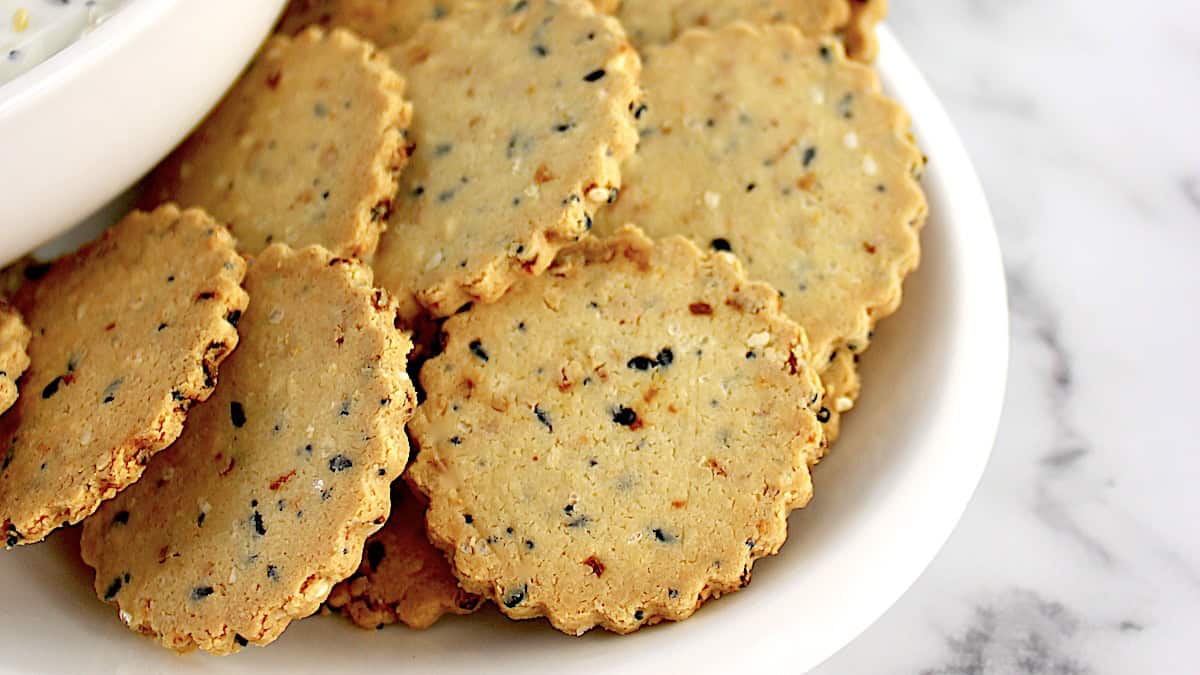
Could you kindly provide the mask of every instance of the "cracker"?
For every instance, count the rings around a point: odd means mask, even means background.
[[[278,28],[279,32],[290,34],[298,33],[312,24],[327,28],[340,27],[348,29],[385,48],[399,44],[412,37],[423,22],[443,19],[468,0],[292,0],[285,11]]]
[[[824,420],[825,435],[830,445],[840,437],[840,424],[842,415],[853,409],[857,402],[861,392],[861,381],[858,371],[858,355],[846,349],[839,349],[831,355],[829,362],[820,372],[824,393],[822,404],[818,412],[818,420]]]
[[[30,361],[27,351],[28,344],[31,338],[31,332],[24,322],[19,312],[6,301],[0,299],[0,413],[7,411],[16,401],[18,397],[17,380],[29,366]]]
[[[819,36],[831,33],[835,29],[846,24],[851,18],[850,0],[609,0],[608,7],[615,16],[621,20],[634,44],[640,49],[650,46],[669,43],[687,29],[699,27],[718,28],[738,20],[762,24],[784,23],[794,25],[807,35]]]
[[[413,388],[404,368],[410,344],[406,335],[393,327],[396,306],[372,286],[372,274],[364,264],[312,247],[297,252],[275,244],[254,261],[245,278],[252,302],[241,319],[242,343],[223,368],[221,381],[211,400],[195,409],[184,436],[150,465],[144,479],[109,502],[84,524],[81,548],[84,560],[96,570],[95,587],[98,596],[117,607],[130,629],[154,637],[170,649],[230,653],[250,643],[264,645],[277,638],[290,621],[314,613],[336,582],[352,573],[361,559],[364,540],[384,523],[388,511],[390,483],[404,467],[408,448],[403,429],[414,404]]]
[[[641,64],[614,18],[599,15],[585,0],[522,0],[485,3],[461,10],[443,21],[426,23],[411,41],[388,52],[399,70],[406,76],[417,110],[409,135],[416,146],[374,263],[382,285],[398,296],[412,291],[402,311],[408,317],[417,312],[417,301],[435,316],[449,316],[471,301],[495,302],[517,278],[539,274],[549,266],[557,251],[588,233],[596,210],[617,194],[620,162],[632,154],[636,144],[633,114],[640,91],[636,83]]]
[[[807,365],[803,331],[781,313],[776,292],[764,284],[749,283],[731,255],[705,255],[680,236],[652,243],[633,228],[606,240],[591,239],[563,253],[550,273],[515,287],[500,303],[476,307],[446,322],[446,352],[427,363],[420,374],[428,395],[409,427],[419,453],[406,477],[431,500],[427,523],[431,540],[447,553],[464,589],[495,601],[503,613],[518,619],[546,616],[557,629],[577,635],[597,625],[625,634],[651,622],[688,618],[705,599],[745,586],[755,559],[777,552],[785,541],[787,513],[806,503],[812,493],[808,465],[820,453],[824,438],[815,414],[821,391],[815,371]]]
[[[361,256],[374,252],[407,156],[405,135],[412,109],[403,99],[404,83],[375,48],[342,29],[327,33],[315,28],[292,38],[274,37],[212,115],[154,172],[146,197],[147,204],[172,200],[188,206],[201,206],[230,226],[244,252],[257,253],[274,241],[299,247],[317,243],[340,255]]]
[[[836,349],[858,354],[867,347],[873,322],[895,311],[901,300],[901,281],[919,263],[919,233],[927,207],[917,180],[924,159],[909,135],[909,118],[900,106],[882,95],[877,77],[869,68],[846,60],[837,41],[805,39],[792,27],[755,28],[736,23],[718,31],[690,31],[669,46],[648,48],[645,74],[648,108],[639,118],[642,139],[637,156],[624,166],[628,185],[615,204],[597,219],[597,233],[609,232],[625,223],[635,223],[655,237],[684,233],[702,246],[732,252],[744,261],[750,278],[765,280],[780,291],[785,312],[806,329],[813,352],[822,364]]]
[[[866,63],[872,63],[877,58],[879,45],[876,33],[878,24],[882,22],[887,13],[888,7],[887,0],[850,0],[850,20],[839,29],[848,57]]]
[[[27,283],[14,299],[33,335],[28,347],[30,366],[19,383],[24,394],[0,421],[0,447],[5,455],[0,468],[0,514],[8,546],[37,542],[61,525],[77,522],[141,476],[149,459],[179,437],[191,403],[208,399],[216,380],[217,366],[239,341],[233,322],[247,305],[247,294],[239,287],[246,268],[228,232],[202,212],[165,206],[150,213],[133,212],[89,246],[54,263],[39,280]]]
[[[329,607],[344,614],[363,629],[374,629],[399,622],[416,629],[426,629],[446,614],[470,614],[481,605],[481,598],[461,590],[442,552],[429,543],[425,528],[426,505],[422,497],[413,493],[404,481],[397,481],[393,488],[391,515],[383,528],[368,540],[362,562],[354,575],[334,588],[327,602]]]

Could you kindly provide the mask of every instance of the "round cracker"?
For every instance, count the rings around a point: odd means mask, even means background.
[[[150,458],[178,438],[191,403],[207,399],[215,383],[217,367],[239,341],[233,322],[248,303],[240,284],[246,269],[227,230],[202,212],[167,205],[150,213],[134,212],[106,232],[100,240],[54,263],[44,276],[23,286],[14,300],[33,333],[28,349],[31,365],[19,384],[25,393],[0,421],[0,446],[4,452],[0,480],[0,513],[8,546],[40,541],[58,526],[77,522],[94,512],[101,502],[138,480]]]
[[[335,587],[327,602],[328,607],[344,614],[357,625],[365,629],[375,629],[398,622],[415,629],[426,629],[446,614],[466,615],[477,610],[482,602],[480,598],[461,589],[442,552],[428,541],[425,526],[426,503],[419,493],[413,493],[404,480],[393,485],[391,514],[385,526],[367,541],[363,559],[356,573]]]
[[[654,244],[632,228],[608,240],[589,240],[563,253],[549,273],[515,287],[500,303],[476,307],[446,322],[447,350],[421,369],[427,396],[409,428],[420,454],[405,476],[431,500],[427,525],[431,540],[447,553],[464,589],[495,601],[505,614],[520,619],[545,616],[560,630],[577,635],[597,625],[625,634],[654,621],[688,618],[704,600],[748,584],[754,560],[777,552],[786,539],[786,515],[812,495],[808,466],[824,445],[816,413],[821,390],[815,372],[806,362],[803,331],[781,313],[776,292],[764,284],[747,282],[738,262],[729,255],[705,256],[685,238],[671,237]]]
[[[18,397],[17,380],[29,366],[30,361],[27,351],[28,344],[31,338],[31,333],[18,311],[6,301],[0,299],[0,413],[7,411],[16,401]]]
[[[632,113],[640,93],[636,82],[641,64],[615,19],[597,14],[585,0],[523,0],[516,2],[489,2],[462,9],[443,21],[425,23],[411,41],[388,52],[406,78],[417,109],[409,134],[416,146],[374,262],[382,285],[398,296],[410,294],[405,316],[417,314],[417,301],[435,316],[448,316],[472,301],[493,302],[520,277],[539,274],[549,266],[558,250],[588,233],[595,211],[618,192],[620,162],[633,152],[637,140]]]
[[[361,559],[364,540],[386,521],[390,483],[404,467],[408,448],[403,429],[416,401],[404,364],[411,345],[406,335],[394,328],[395,306],[373,287],[369,268],[314,246],[297,252],[275,244],[254,261],[245,279],[253,301],[241,319],[242,343],[223,367],[221,381],[211,400],[195,409],[184,436],[150,465],[143,480],[117,496],[84,524],[81,548],[84,560],[96,570],[95,589],[101,598],[119,608],[122,619],[132,630],[155,637],[165,646],[181,651],[197,648],[227,654],[249,643],[266,644],[277,638],[290,621],[314,613],[336,582],[351,574]]]
[[[690,31],[666,47],[649,47],[644,77],[648,108],[639,119],[642,139],[637,156],[624,165],[628,185],[615,204],[598,218],[597,232],[607,232],[624,223],[636,223],[652,236],[687,234],[701,246],[732,252],[745,262],[749,277],[769,282],[781,292],[784,311],[804,326],[817,359],[841,349],[858,354],[867,347],[873,322],[893,312],[900,303],[902,280],[919,262],[919,233],[927,207],[917,180],[924,159],[909,135],[909,118],[901,107],[881,94],[878,78],[869,68],[846,60],[837,41],[805,39],[795,28],[781,26],[758,28],[736,23],[718,31]]]
[[[145,200],[152,204],[170,200],[205,208],[219,220],[228,223],[242,251],[256,254],[275,241],[295,247],[319,244],[340,255],[361,256],[374,252],[407,156],[405,135],[412,109],[403,99],[404,82],[374,47],[342,29],[328,33],[314,28],[295,37],[274,36],[212,115],[153,173]]]
[[[638,48],[669,43],[687,29],[699,27],[718,28],[739,20],[760,24],[784,23],[794,25],[807,35],[819,36],[828,34],[849,21],[851,16],[850,0],[609,0],[607,7],[623,24],[633,42]]]

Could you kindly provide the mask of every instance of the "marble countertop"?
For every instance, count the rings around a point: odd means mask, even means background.
[[[856,673],[987,674],[1196,673],[1200,642],[1200,414],[1192,379],[1200,375],[1200,40],[1200,8],[1184,0],[1145,3],[985,0],[891,0],[890,26],[916,60],[947,107],[973,157],[993,208],[1005,259],[1012,315],[1012,355],[1008,394],[994,455],[978,492],[952,539],[915,586],[878,623],[816,671],[821,675]]]

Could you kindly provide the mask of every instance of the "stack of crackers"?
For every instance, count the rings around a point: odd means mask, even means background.
[[[95,589],[127,626],[173,649],[227,653],[274,641],[290,622],[327,607],[370,629],[397,622],[416,628],[490,604],[513,619],[544,617],[557,629],[576,635],[598,626],[620,633],[690,616],[705,601],[748,585],[754,561],[781,550],[789,514],[812,498],[811,468],[824,457],[861,390],[856,368],[877,321],[897,309],[904,277],[917,265],[925,202],[917,180],[923,165],[904,111],[884,95],[870,66],[883,0],[293,0],[277,31],[215,112],[151,175],[144,205],[83,250],[47,265],[24,265],[4,281],[12,296],[0,308],[0,514],[8,547],[39,542],[57,528],[82,522],[82,557],[96,571]]]

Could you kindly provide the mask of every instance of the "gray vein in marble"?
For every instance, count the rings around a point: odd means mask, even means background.
[[[1185,197],[1192,207],[1198,212],[1200,212],[1200,179],[1194,176],[1185,177],[1181,182],[1181,188]]]
[[[975,607],[970,624],[961,635],[947,639],[950,656],[945,664],[921,671],[923,675],[980,675],[996,673],[1040,675],[1087,675],[1094,670],[1080,659],[1071,640],[1080,632],[1081,620],[1064,605],[1046,599],[1028,589],[1013,589],[988,604]]]

